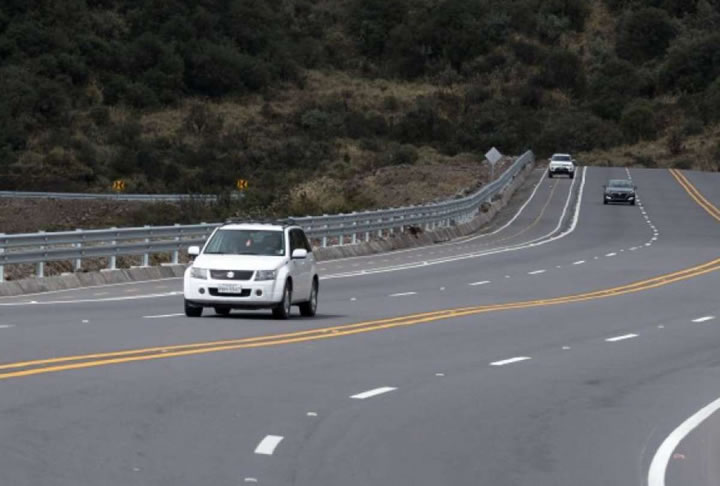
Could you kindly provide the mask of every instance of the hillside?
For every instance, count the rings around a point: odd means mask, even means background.
[[[184,0],[6,0],[0,9],[0,189],[107,191],[114,179],[124,179],[132,192],[226,192],[241,178],[251,182],[241,210],[301,213],[348,210],[384,204],[406,177],[421,179],[420,198],[433,199],[473,183],[473,174],[479,174],[481,154],[494,145],[510,155],[532,147],[541,157],[560,149],[581,153],[580,161],[720,169],[720,147],[715,136],[720,115],[720,6],[719,0],[233,0],[218,2]],[[468,173],[466,182],[453,176]],[[382,183],[388,173],[395,182]]]

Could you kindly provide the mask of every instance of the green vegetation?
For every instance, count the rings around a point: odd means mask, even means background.
[[[709,133],[720,118],[720,4],[715,0],[229,0],[216,2],[188,0],[4,0],[0,8],[0,184],[2,189],[107,191],[114,179],[124,179],[133,192],[228,192],[238,177],[251,182],[244,204],[247,210],[270,207],[279,212],[290,207],[294,188],[320,176],[344,182],[383,167],[423,163],[424,146],[447,158],[466,152],[482,153],[494,144],[507,153],[519,153],[530,146],[543,156],[557,149],[572,151],[609,150],[626,144],[659,142],[675,156],[683,154],[685,137]],[[335,208],[353,209],[370,203],[360,191],[347,190]],[[315,203],[304,209],[322,211]]]

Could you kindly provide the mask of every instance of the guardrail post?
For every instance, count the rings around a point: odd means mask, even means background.
[[[4,266],[2,265],[0,265],[0,283],[4,282]],[[4,254],[5,251],[4,247],[0,246],[0,255]],[[4,237],[4,233],[0,233],[0,239],[3,235]]]
[[[148,267],[149,265],[149,252],[148,254],[147,252],[143,254],[142,265],[144,267]],[[149,244],[150,240],[149,238],[145,238],[145,242]],[[149,229],[150,227],[151,226],[145,225],[144,227]]]
[[[82,268],[82,258],[76,258],[74,264],[74,271],[79,272]],[[82,242],[78,242],[77,244],[73,245],[77,248],[82,248]],[[76,232],[82,232],[82,229],[76,229]]]
[[[112,254],[109,258],[109,267],[107,267],[111,270],[115,270],[117,268],[116,255]],[[112,247],[117,245],[117,241],[113,240],[111,243]],[[111,227],[112,230],[118,229],[115,227]]]
[[[45,277],[44,276],[44,261],[43,261],[36,263],[36,277],[41,278]],[[45,245],[40,246],[41,250],[45,249]],[[45,233],[45,231],[39,231],[39,233]]]
[[[383,236],[383,231],[381,227],[378,231],[378,237],[382,238]],[[382,217],[378,219],[378,222],[382,225],[383,220]]]
[[[172,263],[174,264],[178,264],[179,262],[179,250],[177,249],[172,252]],[[180,241],[180,237],[176,235],[175,240],[176,241]],[[179,227],[180,225],[176,223],[174,226]]]
[[[389,229],[388,234],[390,235],[394,234],[394,229],[393,224],[394,218],[392,215],[389,219]]]
[[[344,235],[342,234],[339,235],[338,244],[339,246],[343,246],[344,244]]]
[[[370,233],[371,232],[367,231],[365,233],[365,242],[369,242],[370,240]],[[369,226],[371,222],[371,220],[367,220],[367,225]]]
[[[353,245],[357,243],[357,233],[355,229],[353,229],[352,238],[352,243]],[[356,227],[358,222],[354,221],[353,224],[354,227]]]

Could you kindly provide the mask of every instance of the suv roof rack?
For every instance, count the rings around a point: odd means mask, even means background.
[[[284,227],[291,226],[295,226],[296,222],[292,218],[278,219],[272,219],[268,218],[264,219],[238,218],[231,218],[226,220],[224,224],[262,224],[282,226]]]

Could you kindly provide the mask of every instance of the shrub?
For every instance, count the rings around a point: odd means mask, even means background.
[[[559,49],[553,49],[548,55],[543,65],[540,80],[543,86],[547,88],[558,88],[571,94],[580,95],[584,91],[585,85],[585,75],[582,63],[578,55],[570,51]]]
[[[538,153],[552,153],[558,151],[561,147],[565,150],[573,152],[586,151],[598,148],[607,148],[618,144],[622,139],[622,135],[615,124],[601,119],[591,113],[576,111],[565,111],[548,114],[547,119],[532,146],[537,148]]]
[[[588,95],[593,112],[604,118],[618,120],[626,104],[633,98],[640,94],[643,84],[643,79],[631,63],[623,60],[613,59],[602,65],[598,71],[594,73],[589,82]]]
[[[631,13],[621,20],[618,29],[616,51],[619,57],[633,61],[642,62],[656,58],[664,54],[676,34],[676,29],[668,14],[664,11],[657,8],[644,8]]]
[[[186,81],[188,86],[199,94],[214,97],[219,97],[233,92],[256,91],[266,86],[269,81],[269,75],[265,66],[258,60],[242,53],[228,46],[203,42],[188,56],[187,62]]]
[[[720,51],[717,46],[720,45],[720,34],[710,34],[700,38],[684,43],[670,49],[666,61],[660,71],[660,78],[661,86],[667,91],[679,92],[684,91],[694,93],[704,90],[710,83],[720,76]]]
[[[636,100],[627,106],[622,113],[620,123],[628,141],[635,142],[639,140],[647,140],[654,139],[657,134],[657,128],[652,104],[645,100]]]
[[[685,140],[683,134],[678,130],[676,129],[671,131],[668,137],[667,142],[667,147],[668,151],[671,156],[677,156],[685,150],[684,142]]]

